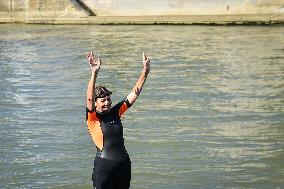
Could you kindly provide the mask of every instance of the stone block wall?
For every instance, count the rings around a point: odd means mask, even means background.
[[[10,12],[11,8],[11,2],[9,1],[0,1],[0,11],[3,12]]]
[[[87,17],[88,13],[74,0],[27,0],[27,22],[33,22],[39,20],[48,20],[46,21],[53,20],[53,21],[60,20],[69,19],[71,20],[77,18],[83,17]]]
[[[257,6],[261,7],[265,6],[266,7],[283,6],[284,6],[284,1],[282,0],[257,0],[256,2]]]
[[[1,0],[0,5],[0,22],[25,22],[29,23],[30,21],[37,20],[53,20],[68,19],[84,17],[88,16],[88,12],[87,12],[80,6],[76,0]]]
[[[270,12],[275,14],[280,13],[284,13],[284,1],[282,0],[258,0],[257,3],[257,9],[259,14]]]
[[[228,15],[251,14],[269,14],[275,12],[280,8],[284,6],[284,0],[82,0],[86,4],[99,16],[142,16],[165,15]]]
[[[253,15],[262,15],[275,14],[279,13],[284,14],[284,0],[0,0],[0,22],[15,22],[38,23],[66,23],[74,21],[77,23],[82,22],[83,18],[87,18],[92,11],[98,16],[181,16],[220,15],[224,16]]]
[[[10,22],[14,21],[15,22],[23,22],[26,18],[26,0],[2,0],[0,3],[0,21],[5,21]]]

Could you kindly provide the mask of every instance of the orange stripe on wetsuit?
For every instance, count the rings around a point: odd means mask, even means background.
[[[99,157],[114,160],[119,160],[117,161],[123,160],[128,157],[127,151],[124,146],[123,127],[120,118],[127,109],[131,106],[127,99],[126,99],[116,104],[114,107],[112,107],[108,113],[101,113],[94,111],[89,111],[87,108],[87,123],[89,132],[93,141],[96,145],[98,150],[97,155]]]

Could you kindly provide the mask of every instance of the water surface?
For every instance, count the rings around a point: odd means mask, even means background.
[[[152,69],[141,95],[135,105],[128,111],[123,119],[126,145],[132,161],[132,189],[180,189],[245,188],[268,189],[283,188],[284,178],[284,61],[284,36],[283,27],[228,27],[186,26],[62,26],[40,25],[0,25],[0,148],[0,188],[69,188],[84,189],[91,188],[91,179],[92,165],[96,150],[87,131],[85,120],[85,97],[87,84],[90,74],[83,54],[88,50],[92,50],[102,57],[103,63],[97,83],[105,85],[113,92],[113,101],[117,102],[127,95],[136,81],[142,68],[142,51],[146,51],[152,60]]]

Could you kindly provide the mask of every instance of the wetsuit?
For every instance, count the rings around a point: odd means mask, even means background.
[[[97,147],[97,151],[96,158],[94,162],[93,176],[92,178],[93,182],[93,186],[97,189],[127,189],[130,187],[131,173],[131,163],[127,152],[124,145],[123,131],[123,127],[120,118],[123,113],[131,106],[127,99],[125,99],[112,107],[108,113],[101,113],[94,111],[89,111],[87,108],[87,113],[86,118],[89,132],[93,140]]]

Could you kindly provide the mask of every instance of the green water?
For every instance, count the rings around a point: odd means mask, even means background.
[[[113,101],[117,102],[127,95],[136,81],[142,68],[142,51],[146,51],[152,61],[152,69],[142,94],[136,103],[126,114],[123,120],[126,146],[132,161],[131,189],[221,189],[234,188],[277,189],[284,188],[284,36],[283,27],[220,27],[186,26],[61,26],[39,25],[0,25],[0,149],[0,189],[21,188],[87,189],[92,187],[91,177],[93,162],[96,150],[87,131],[85,120],[85,97],[87,84],[89,77],[89,68],[84,57],[85,51],[92,50],[102,57],[103,63],[97,83],[105,85],[113,91]]]

